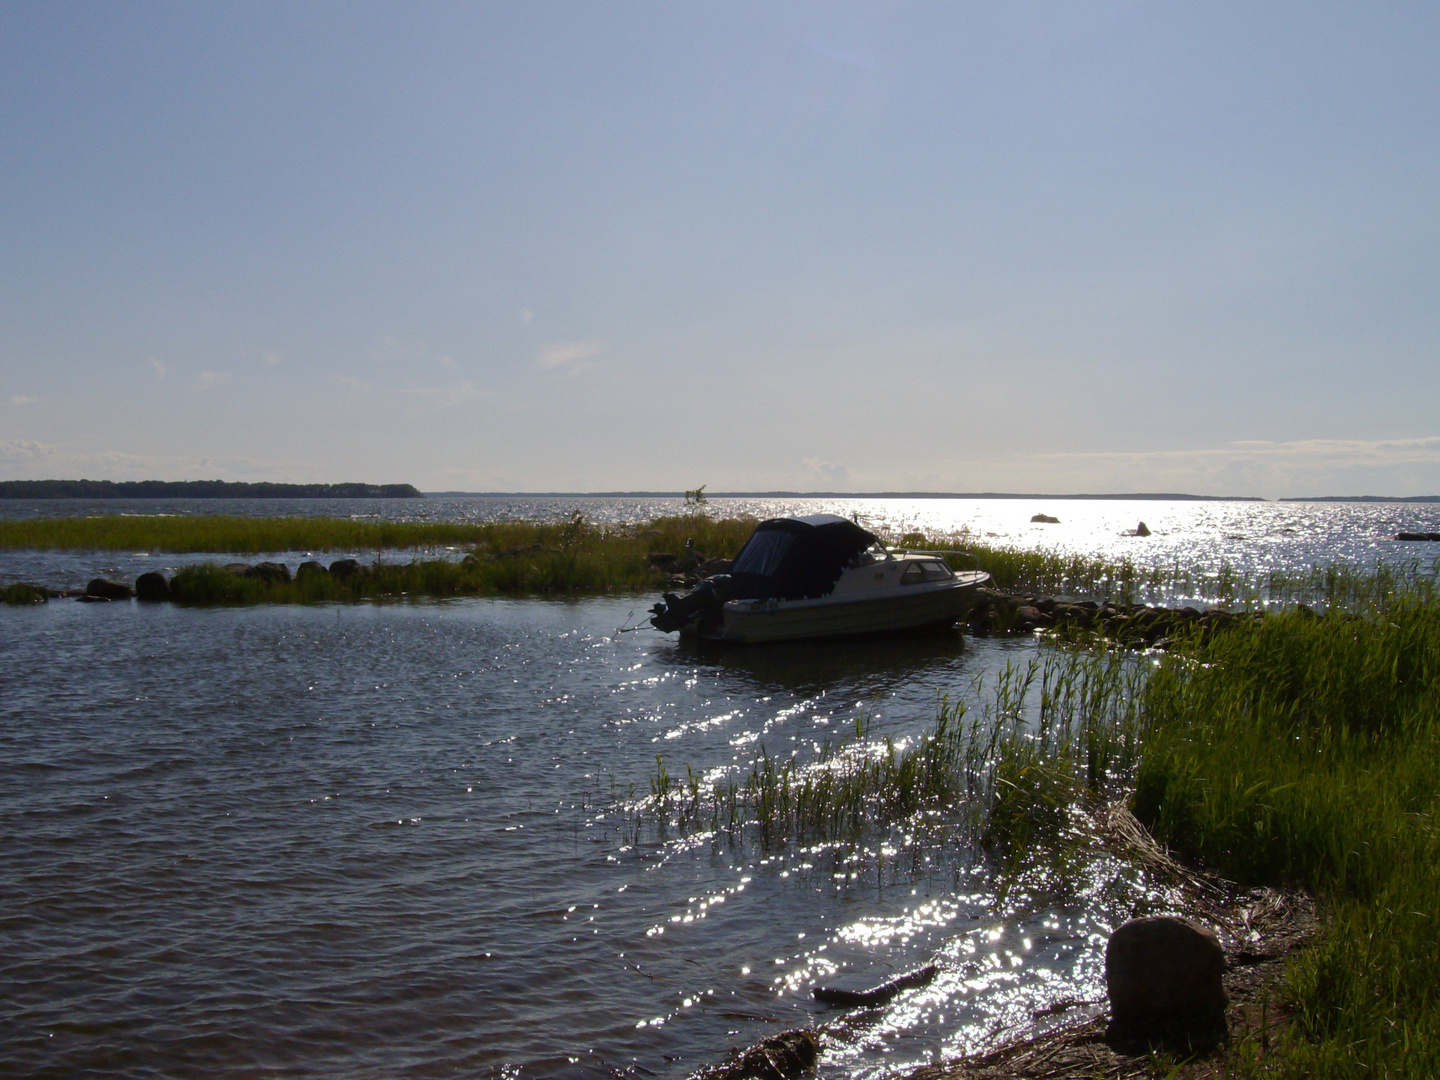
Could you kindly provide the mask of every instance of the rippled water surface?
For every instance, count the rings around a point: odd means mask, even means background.
[[[254,1076],[682,1076],[784,1026],[823,1023],[828,1037],[823,1076],[865,1076],[982,1046],[1042,1023],[1051,1004],[1098,1000],[1103,934],[1131,910],[1140,886],[1098,852],[1064,886],[999,896],[984,854],[948,849],[775,849],[634,827],[632,798],[648,793],[659,755],[670,772],[747,772],[756,754],[789,755],[868,723],[868,740],[913,739],[933,723],[941,694],[974,701],[977,681],[1036,655],[1036,643],[948,637],[691,655],[654,631],[629,632],[647,597],[572,602],[498,600],[225,610],[63,602],[0,612],[0,987],[0,1075]],[[995,532],[1018,544],[1038,535],[1092,549],[1137,542],[1122,529],[1144,513],[1157,547],[1248,559],[1366,559],[1393,551],[1396,528],[1437,529],[1434,508],[1247,504],[984,504],[980,518],[920,502],[862,511],[888,525]],[[940,965],[937,981],[867,1014],[825,1012],[808,997],[816,983],[862,988],[929,961]],[[112,555],[0,554],[6,581],[23,565],[63,578]],[[637,504],[586,509],[626,520],[675,507]],[[1027,518],[1042,509],[1063,519],[1048,533]]]

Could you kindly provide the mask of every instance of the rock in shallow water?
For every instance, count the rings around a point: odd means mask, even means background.
[[[122,582],[100,578],[90,580],[86,587],[86,595],[107,600],[129,599],[132,595],[132,591],[129,585]]]
[[[143,601],[161,601],[169,599],[169,583],[162,573],[158,571],[152,571],[140,575],[136,580],[135,591],[137,598]]]

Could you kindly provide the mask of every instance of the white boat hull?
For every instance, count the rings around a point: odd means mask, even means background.
[[[900,632],[930,627],[955,625],[965,614],[973,602],[977,587],[990,576],[982,572],[961,572],[949,581],[924,583],[872,591],[851,596],[829,596],[816,599],[766,602],[732,601],[724,604],[716,618],[704,620],[696,630],[700,640],[746,644],[793,641]]]

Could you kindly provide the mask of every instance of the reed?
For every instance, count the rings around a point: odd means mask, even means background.
[[[0,603],[16,606],[24,606],[43,603],[49,598],[44,590],[29,584],[17,583],[0,588]]]
[[[660,830],[712,829],[742,841],[750,835],[764,848],[819,842],[848,843],[900,826],[934,837],[937,830],[970,837],[1016,866],[1054,835],[1078,802],[1114,791],[1133,768],[1139,744],[1141,672],[1131,657],[1117,653],[1056,649],[1028,665],[1007,667],[990,685],[975,688],[984,703],[973,711],[960,701],[941,700],[934,723],[911,743],[871,738],[868,718],[862,712],[851,735],[818,745],[809,755],[772,756],[762,747],[747,774],[702,780],[687,763],[685,784],[675,784],[660,758],[641,812]]]

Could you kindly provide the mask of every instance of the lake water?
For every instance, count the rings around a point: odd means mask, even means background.
[[[646,794],[660,754],[669,772],[746,773],[757,753],[801,753],[869,718],[869,740],[914,738],[933,723],[941,695],[979,703],[977,683],[1038,654],[1034,640],[936,638],[692,655],[653,630],[629,633],[651,598],[613,597],[573,602],[498,600],[212,610],[64,602],[0,612],[0,1057],[0,1074],[37,1076],[678,1077],[787,1026],[823,1025],[822,1076],[866,1077],[974,1049],[1057,1020],[1036,1016],[1063,1001],[1099,1002],[1104,934],[1143,902],[1165,905],[1127,870],[1095,852],[1067,888],[997,895],[994,870],[981,853],[951,847],[908,851],[884,837],[857,848],[778,848],[632,829],[632,800]],[[1429,505],[833,500],[818,504],[715,505],[716,512],[834,509],[889,528],[969,529],[991,541],[1259,567],[1435,557],[1437,544],[1396,545],[1396,530],[1440,530],[1440,507]],[[293,511],[414,517],[565,516],[577,508],[602,521],[636,520],[675,509],[676,501],[475,499],[373,504],[305,503]],[[39,575],[58,585],[175,561],[169,556],[0,552],[0,581]],[[935,982],[869,1014],[822,1010],[808,996],[814,984],[864,987],[929,961],[941,967]],[[167,506],[169,512],[276,512],[274,503]],[[0,504],[6,516],[68,508]],[[1036,511],[1061,517],[1060,526],[1031,526]],[[1142,518],[1155,535],[1124,536]]]

